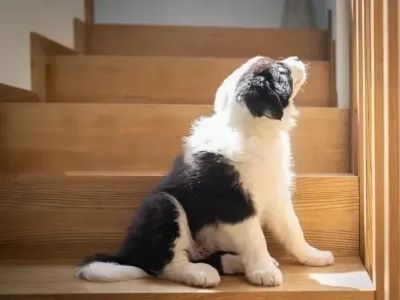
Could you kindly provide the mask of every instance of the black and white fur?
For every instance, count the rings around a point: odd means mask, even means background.
[[[182,156],[178,158],[169,174],[143,202],[119,252],[113,256],[98,255],[89,259],[79,267],[78,276],[91,281],[118,281],[142,278],[152,275],[194,286],[208,287],[217,285],[220,281],[219,273],[224,274],[244,273],[249,281],[255,285],[276,286],[282,284],[282,275],[277,263],[269,254],[262,228],[267,226],[291,254],[303,264],[314,266],[331,265],[335,261],[331,252],[318,250],[307,243],[293,208],[291,197],[293,178],[289,131],[295,126],[297,113],[293,103],[293,98],[306,80],[305,66],[296,56],[280,61],[276,61],[263,57],[254,57],[241,66],[225,79],[216,94],[213,116],[200,118],[193,123],[191,135],[185,138]]]

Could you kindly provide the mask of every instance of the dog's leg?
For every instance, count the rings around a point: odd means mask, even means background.
[[[223,274],[230,275],[237,274],[241,274],[245,273],[245,269],[244,267],[240,256],[236,254],[225,254],[221,256],[221,263]],[[277,267],[279,267],[279,262],[272,257],[271,257],[273,264]]]
[[[220,281],[220,277],[218,271],[210,265],[205,263],[193,263],[189,261],[189,253],[193,245],[192,237],[188,226],[187,217],[185,212],[179,203],[175,201],[177,207],[179,212],[178,221],[180,236],[176,239],[173,250],[173,258],[164,268],[160,277],[162,277],[174,281],[184,283],[191,286],[208,287],[216,286]]]
[[[258,217],[252,217],[237,224],[231,225],[219,225],[218,234],[225,241],[220,241],[225,245],[222,247],[227,247],[239,255],[243,266],[243,270],[247,277],[248,281],[256,285],[273,286],[279,286],[282,282],[282,272],[277,268],[275,260],[269,254],[266,241],[262,230],[260,221]],[[234,261],[238,260],[236,256],[228,258]]]
[[[334,257],[330,251],[321,251],[309,245],[305,239],[301,226],[295,212],[291,199],[291,195],[289,191],[287,191],[285,196],[280,198],[276,201],[274,201],[273,205],[264,212],[263,219],[272,232],[284,245],[287,250],[303,264],[313,266],[324,266],[334,264]]]

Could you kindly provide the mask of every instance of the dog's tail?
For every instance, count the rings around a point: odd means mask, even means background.
[[[89,281],[102,282],[110,282],[123,281],[135,279],[145,278],[149,276],[145,271],[137,267],[125,264],[116,256],[111,256],[100,254],[94,256],[87,259],[84,263],[79,266],[76,274],[79,278],[84,279]]]

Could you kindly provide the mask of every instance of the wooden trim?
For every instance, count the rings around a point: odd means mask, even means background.
[[[37,96],[34,92],[27,90],[0,83],[0,102],[38,102],[39,100]]]
[[[400,21],[399,0],[368,0],[364,1],[352,0],[352,49],[353,67],[352,71],[353,87],[353,141],[358,142],[357,153],[353,153],[353,167],[358,169],[360,184],[361,212],[360,216],[361,230],[360,253],[376,288],[376,300],[399,299],[399,288],[400,273],[399,260],[399,229],[400,225],[399,208],[399,182],[400,178],[399,155],[399,114],[400,52],[399,54],[400,32],[399,27]]]
[[[86,43],[88,27],[89,25],[77,18],[74,18],[74,47],[75,51],[81,54],[85,54],[86,52]]]
[[[94,0],[85,0],[84,4],[85,22],[90,25],[94,24],[95,23],[94,8]]]
[[[32,91],[36,93],[41,101],[46,101],[47,96],[46,87],[46,69],[47,61],[48,57],[53,55],[68,54],[77,54],[74,50],[68,48],[48,39],[45,37],[31,31],[30,37],[30,41],[31,61],[31,79]]]
[[[337,107],[337,93],[336,88],[337,90],[336,77],[336,43],[333,38],[333,29],[332,10],[329,10],[328,13],[328,52],[330,72],[329,76],[330,78],[330,92],[329,90],[330,98],[330,106],[335,107]]]
[[[388,59],[389,61],[387,73],[390,74],[388,81],[388,130],[388,154],[390,159],[388,168],[389,188],[389,199],[388,212],[389,216],[388,227],[389,242],[388,240],[389,275],[390,299],[400,299],[400,262],[399,258],[400,248],[400,193],[399,189],[400,177],[400,139],[399,135],[400,131],[400,122],[399,118],[400,112],[400,106],[399,102],[400,96],[400,19],[400,1],[397,0],[388,2],[388,38],[391,42],[388,51]]]
[[[359,169],[358,142],[359,136],[358,132],[359,116],[359,105],[358,101],[360,94],[360,86],[359,88],[360,80],[359,78],[360,74],[358,66],[359,64],[359,44],[360,34],[358,25],[359,19],[359,11],[358,7],[357,2],[351,0],[351,11],[350,15],[351,33],[350,42],[352,63],[351,63],[350,67],[352,83],[351,88],[351,146],[352,144],[351,152],[351,170],[353,174],[358,175]],[[362,220],[362,215],[360,219]],[[362,254],[362,251],[359,252]]]

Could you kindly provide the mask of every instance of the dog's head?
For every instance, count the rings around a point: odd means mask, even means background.
[[[235,114],[246,114],[253,118],[265,118],[276,121],[283,119],[288,107],[293,105],[293,99],[306,80],[306,69],[304,64],[296,57],[292,57],[279,61],[264,57],[258,56],[249,60],[227,77],[217,91],[214,108],[216,113],[228,111]]]

